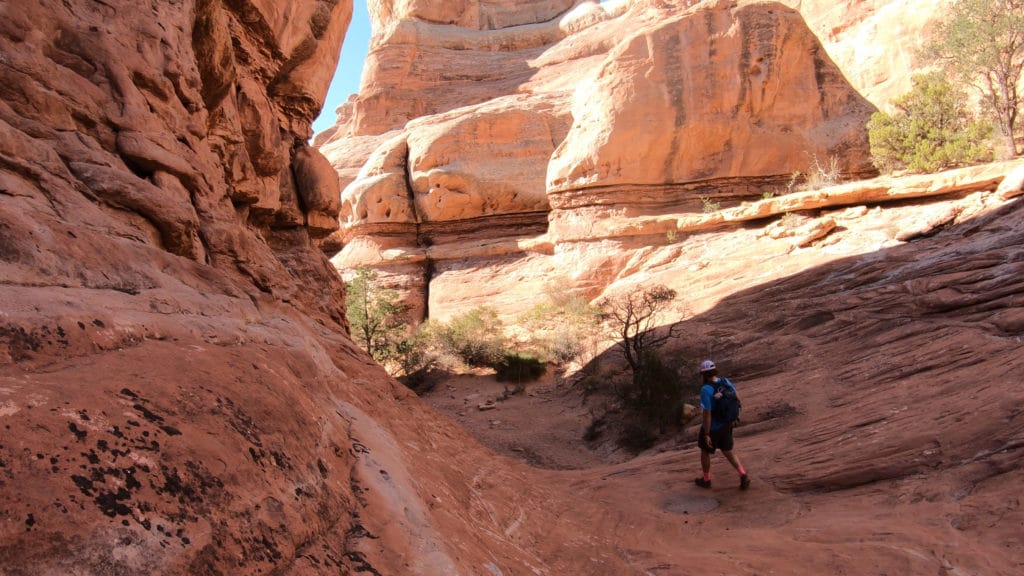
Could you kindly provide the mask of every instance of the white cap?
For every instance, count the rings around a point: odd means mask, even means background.
[[[700,366],[700,371],[703,372],[711,371],[716,369],[714,362],[710,360],[704,360]]]

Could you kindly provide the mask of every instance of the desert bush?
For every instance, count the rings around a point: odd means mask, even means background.
[[[702,207],[703,213],[708,214],[714,213],[720,210],[721,206],[720,202],[712,200],[710,197],[701,197]]]
[[[377,287],[375,283],[377,276],[376,272],[366,267],[360,267],[351,281],[346,284],[346,313],[353,339],[378,362],[386,362],[393,355],[395,343],[402,338],[408,329],[407,307],[401,304],[395,291]]]
[[[503,324],[493,309],[486,307],[477,307],[463,314],[453,317],[448,323],[436,324],[432,326],[433,340],[438,347],[457,356],[469,366],[480,367],[496,367],[503,360],[506,349]]]
[[[561,364],[565,364],[579,358],[588,351],[588,344],[593,344],[600,331],[600,311],[580,295],[552,287],[545,289],[545,301],[537,304],[518,318],[518,325],[530,335],[530,344],[540,352],[545,359]]]
[[[835,156],[830,156],[827,161],[822,162],[816,154],[809,154],[809,166],[805,173],[796,172],[791,176],[790,187],[803,175],[804,180],[797,190],[819,190],[823,188],[839,184],[842,180],[839,163],[839,159]]]
[[[425,324],[420,326],[411,334],[395,342],[391,358],[391,365],[396,369],[391,372],[406,386],[418,392],[426,391],[432,387],[430,376],[440,362],[439,354],[432,348],[430,328]]]
[[[956,0],[945,12],[945,18],[940,21],[921,55],[926,61],[937,63],[958,82],[973,87],[981,98],[984,110],[998,128],[1008,155],[1015,156],[1018,151],[1015,137],[1020,111],[1022,93],[1020,89],[1022,73],[1024,73],[1024,44],[1021,33],[1024,28],[1024,3],[1020,0]]]
[[[631,371],[631,378],[627,384],[619,385],[617,391],[622,404],[627,410],[623,439],[624,445],[640,446],[649,435],[643,430],[648,429],[654,436],[678,422],[683,400],[681,387],[673,370],[665,365],[657,351],[662,344],[679,335],[680,325],[672,322],[667,329],[657,330],[676,298],[676,292],[664,286],[657,285],[627,293],[615,299],[602,300],[601,307],[607,320],[617,339],[616,343]]]
[[[521,393],[525,388],[525,383],[539,379],[545,372],[547,367],[543,361],[528,353],[507,352],[502,360],[496,367],[496,381],[507,383],[504,392],[504,397]],[[507,385],[511,383],[511,388]]]
[[[606,324],[619,349],[634,375],[643,373],[643,364],[649,356],[646,352],[655,350],[668,340],[677,337],[681,328],[678,323],[670,323],[667,331],[660,332],[656,330],[669,311],[677,295],[676,291],[662,285],[655,285],[625,293],[619,296],[601,300],[597,305],[602,313],[601,318]]]
[[[644,422],[659,431],[669,428],[679,422],[683,403],[683,390],[674,371],[663,362],[659,354],[651,350],[646,350],[639,371],[634,372],[631,384],[620,389],[619,393],[624,405]]]
[[[578,332],[570,328],[566,328],[551,335],[545,338],[541,344],[546,356],[556,363],[562,365],[566,364],[583,356],[587,349],[585,340],[588,336],[579,334]]]
[[[536,380],[545,373],[546,367],[543,361],[527,353],[506,352],[502,361],[496,367],[496,379],[500,382],[522,383]]]
[[[966,96],[939,73],[914,76],[912,91],[894,101],[895,112],[891,115],[883,112],[875,112],[867,126],[872,156],[875,166],[884,172],[905,168],[916,172],[930,172],[962,165],[991,160],[993,155],[989,140],[993,132],[992,125],[975,119],[967,106]]]

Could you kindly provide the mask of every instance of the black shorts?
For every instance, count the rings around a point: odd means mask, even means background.
[[[708,446],[706,442],[703,428],[699,431],[698,444],[699,448],[708,453],[713,454],[718,449],[725,451],[731,451],[734,445],[733,438],[733,424],[728,424],[716,430],[711,430],[711,438],[712,446]]]

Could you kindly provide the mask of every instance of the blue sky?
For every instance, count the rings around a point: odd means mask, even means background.
[[[314,133],[322,132],[335,123],[335,109],[347,99],[349,95],[358,92],[361,73],[369,45],[370,31],[366,0],[354,0],[353,5],[353,16],[345,38],[338,67],[326,98],[321,114],[313,123]]]

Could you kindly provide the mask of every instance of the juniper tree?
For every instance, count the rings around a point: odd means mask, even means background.
[[[406,307],[399,303],[397,294],[393,290],[381,289],[373,286],[377,276],[375,271],[365,267],[359,267],[354,279],[347,283],[346,301],[347,315],[352,336],[358,344],[379,363],[390,358],[394,351],[394,345],[407,330]]]
[[[931,41],[924,49],[925,57],[938,63],[954,77],[976,88],[1005,141],[1009,152],[1013,155],[1018,154],[1014,137],[1020,103],[1019,87],[1024,63],[1024,0],[956,0],[950,8],[947,17],[939,23]]]
[[[892,102],[894,110],[891,114],[879,111],[873,114],[867,126],[873,162],[882,172],[898,168],[927,172],[983,161],[991,161],[992,153],[988,141],[992,132],[991,124],[975,120],[967,103],[966,96],[937,72],[913,77],[913,90]]]

